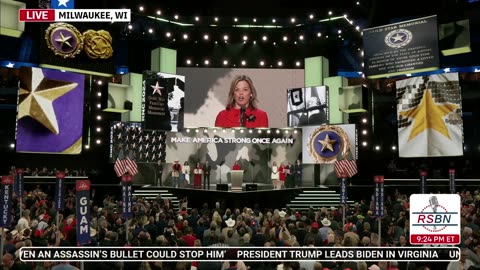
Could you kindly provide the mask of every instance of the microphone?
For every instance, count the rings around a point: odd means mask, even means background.
[[[429,204],[431,208],[433,211],[433,213],[436,213],[437,211],[437,209],[439,205],[438,200],[436,196],[431,196],[429,199]],[[436,226],[434,224],[433,229],[434,230],[436,230]]]
[[[244,127],[245,126],[244,124],[245,112],[245,108],[246,110],[245,106],[241,106],[240,111],[240,127]]]
[[[429,199],[429,204],[432,209],[435,214],[439,205],[438,200],[436,196],[431,196]]]

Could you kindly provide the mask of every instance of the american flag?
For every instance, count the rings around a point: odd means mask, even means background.
[[[118,177],[120,177],[126,173],[127,172],[127,168],[125,162],[124,164],[124,160],[121,160],[117,158],[117,159],[114,165],[114,169]]]
[[[355,175],[358,171],[356,162],[354,159],[350,160],[345,159],[343,160],[339,160],[335,161],[334,165],[334,169],[336,174],[338,178],[340,178],[342,174],[346,174],[348,178],[350,178]]]
[[[123,161],[126,167],[128,173],[131,173],[129,174],[134,175],[138,173],[138,170],[137,163],[133,160],[128,157],[126,157]]]

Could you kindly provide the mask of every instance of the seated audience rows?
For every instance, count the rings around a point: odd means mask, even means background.
[[[175,209],[170,200],[159,197],[155,200],[150,201],[140,197],[134,197],[133,218],[128,220],[121,219],[121,200],[116,201],[113,196],[105,196],[101,203],[91,203],[91,227],[92,245],[97,246],[251,246],[263,247],[328,246],[338,247],[387,246],[404,247],[409,245],[409,196],[396,191],[388,195],[385,203],[386,215],[379,220],[372,214],[373,203],[363,200],[345,208],[345,224],[343,224],[342,206],[299,211],[290,208],[264,209],[257,205],[231,209],[216,203],[213,207],[205,203],[200,206],[188,205],[187,200],[181,209]],[[307,270],[320,269],[383,269],[387,270],[404,269],[478,269],[480,265],[480,197],[479,190],[470,191],[466,190],[459,193],[462,199],[461,219],[462,237],[460,245],[463,256],[461,261],[448,263],[379,261],[375,262],[348,262],[306,261],[277,263],[271,262],[169,262],[165,261],[145,262],[105,262],[85,263],[85,269],[200,269],[303,269]],[[19,259],[19,249],[24,246],[76,246],[75,192],[70,189],[66,194],[66,208],[59,213],[54,210],[52,198],[38,186],[23,197],[21,216],[19,214],[19,199],[15,198],[12,212],[14,223],[5,233],[3,265],[18,267],[10,269],[69,269],[63,264],[57,265],[51,262],[23,263]],[[380,220],[381,225],[381,239],[378,233]],[[71,267],[79,265],[72,263]]]

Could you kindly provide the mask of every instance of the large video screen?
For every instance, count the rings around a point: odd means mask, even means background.
[[[213,127],[218,113],[226,108],[230,86],[236,75],[246,75],[251,78],[257,93],[258,104],[258,108],[266,112],[268,116],[269,127],[277,127],[279,128],[287,126],[287,110],[285,103],[288,88],[304,87],[304,69],[263,69],[207,68],[178,68],[177,73],[185,76],[189,80],[185,87],[188,93],[185,97],[185,127]]]
[[[70,23],[60,22],[58,23],[42,24],[41,27],[39,43],[39,62],[44,64],[98,72],[112,75],[115,71],[115,58],[114,53],[115,42],[111,33],[115,32],[111,23]]]
[[[288,126],[293,127],[298,126],[327,124],[329,120],[329,113],[328,106],[329,102],[328,97],[328,91],[326,86],[317,86],[313,87],[296,88],[288,89],[287,94],[288,99],[287,103],[288,119]]]
[[[84,86],[85,80],[85,76],[81,74],[31,67],[22,67],[20,70],[20,76],[18,106],[16,148],[17,152],[51,153],[64,154],[80,154],[82,149]]]
[[[183,118],[185,91],[185,76],[149,71],[143,71],[142,94],[141,118],[145,129],[168,131],[177,131],[183,129]]]
[[[247,183],[255,181],[260,181],[266,184],[271,184],[271,166],[274,161],[279,165],[289,163],[294,164],[297,159],[301,159],[302,153],[302,140],[301,129],[251,129],[247,130],[198,128],[199,129],[187,129],[182,132],[167,132],[167,157],[166,162],[170,164],[177,160],[183,165],[187,161],[192,168],[199,161],[202,165],[208,160],[212,168],[211,176],[212,178],[212,183],[226,183],[229,176],[229,172],[232,168],[235,162],[238,162],[242,170],[244,170],[244,182]]]
[[[357,159],[357,133],[355,124],[346,124],[342,125],[333,125],[307,126],[302,128],[303,138],[303,159],[303,163],[308,164],[334,164],[336,160],[351,159]]]

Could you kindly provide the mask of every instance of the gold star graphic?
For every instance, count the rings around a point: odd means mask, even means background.
[[[443,117],[456,110],[460,106],[453,104],[444,104],[442,105],[436,104],[432,97],[429,89],[426,89],[424,95],[424,96],[420,104],[416,107],[407,111],[400,112],[400,115],[410,118],[414,118],[414,124],[408,139],[410,141],[425,130],[429,128],[433,129],[437,131],[446,137],[451,139],[446,125]]]
[[[334,151],[333,146],[336,142],[336,140],[331,140],[328,134],[327,134],[324,140],[319,140],[319,143],[321,143],[323,147],[322,148],[321,150],[322,152],[325,151],[325,148],[333,152]]]
[[[71,36],[64,36],[63,32],[60,32],[60,38],[55,39],[55,41],[59,42],[61,45],[62,47],[65,44],[69,46],[69,47],[73,47],[72,46],[69,42],[69,40],[73,37]]]
[[[21,80],[19,94],[19,103],[18,120],[28,116],[36,120],[48,129],[55,134],[59,134],[59,129],[55,112],[53,106],[53,101],[77,87],[78,83],[45,79],[41,68],[28,68],[21,71]]]
[[[150,86],[154,89],[153,90],[152,96],[153,95],[156,93],[158,93],[161,97],[162,95],[160,90],[164,88],[164,87],[159,86],[159,84],[157,80],[156,85],[152,85]]]

